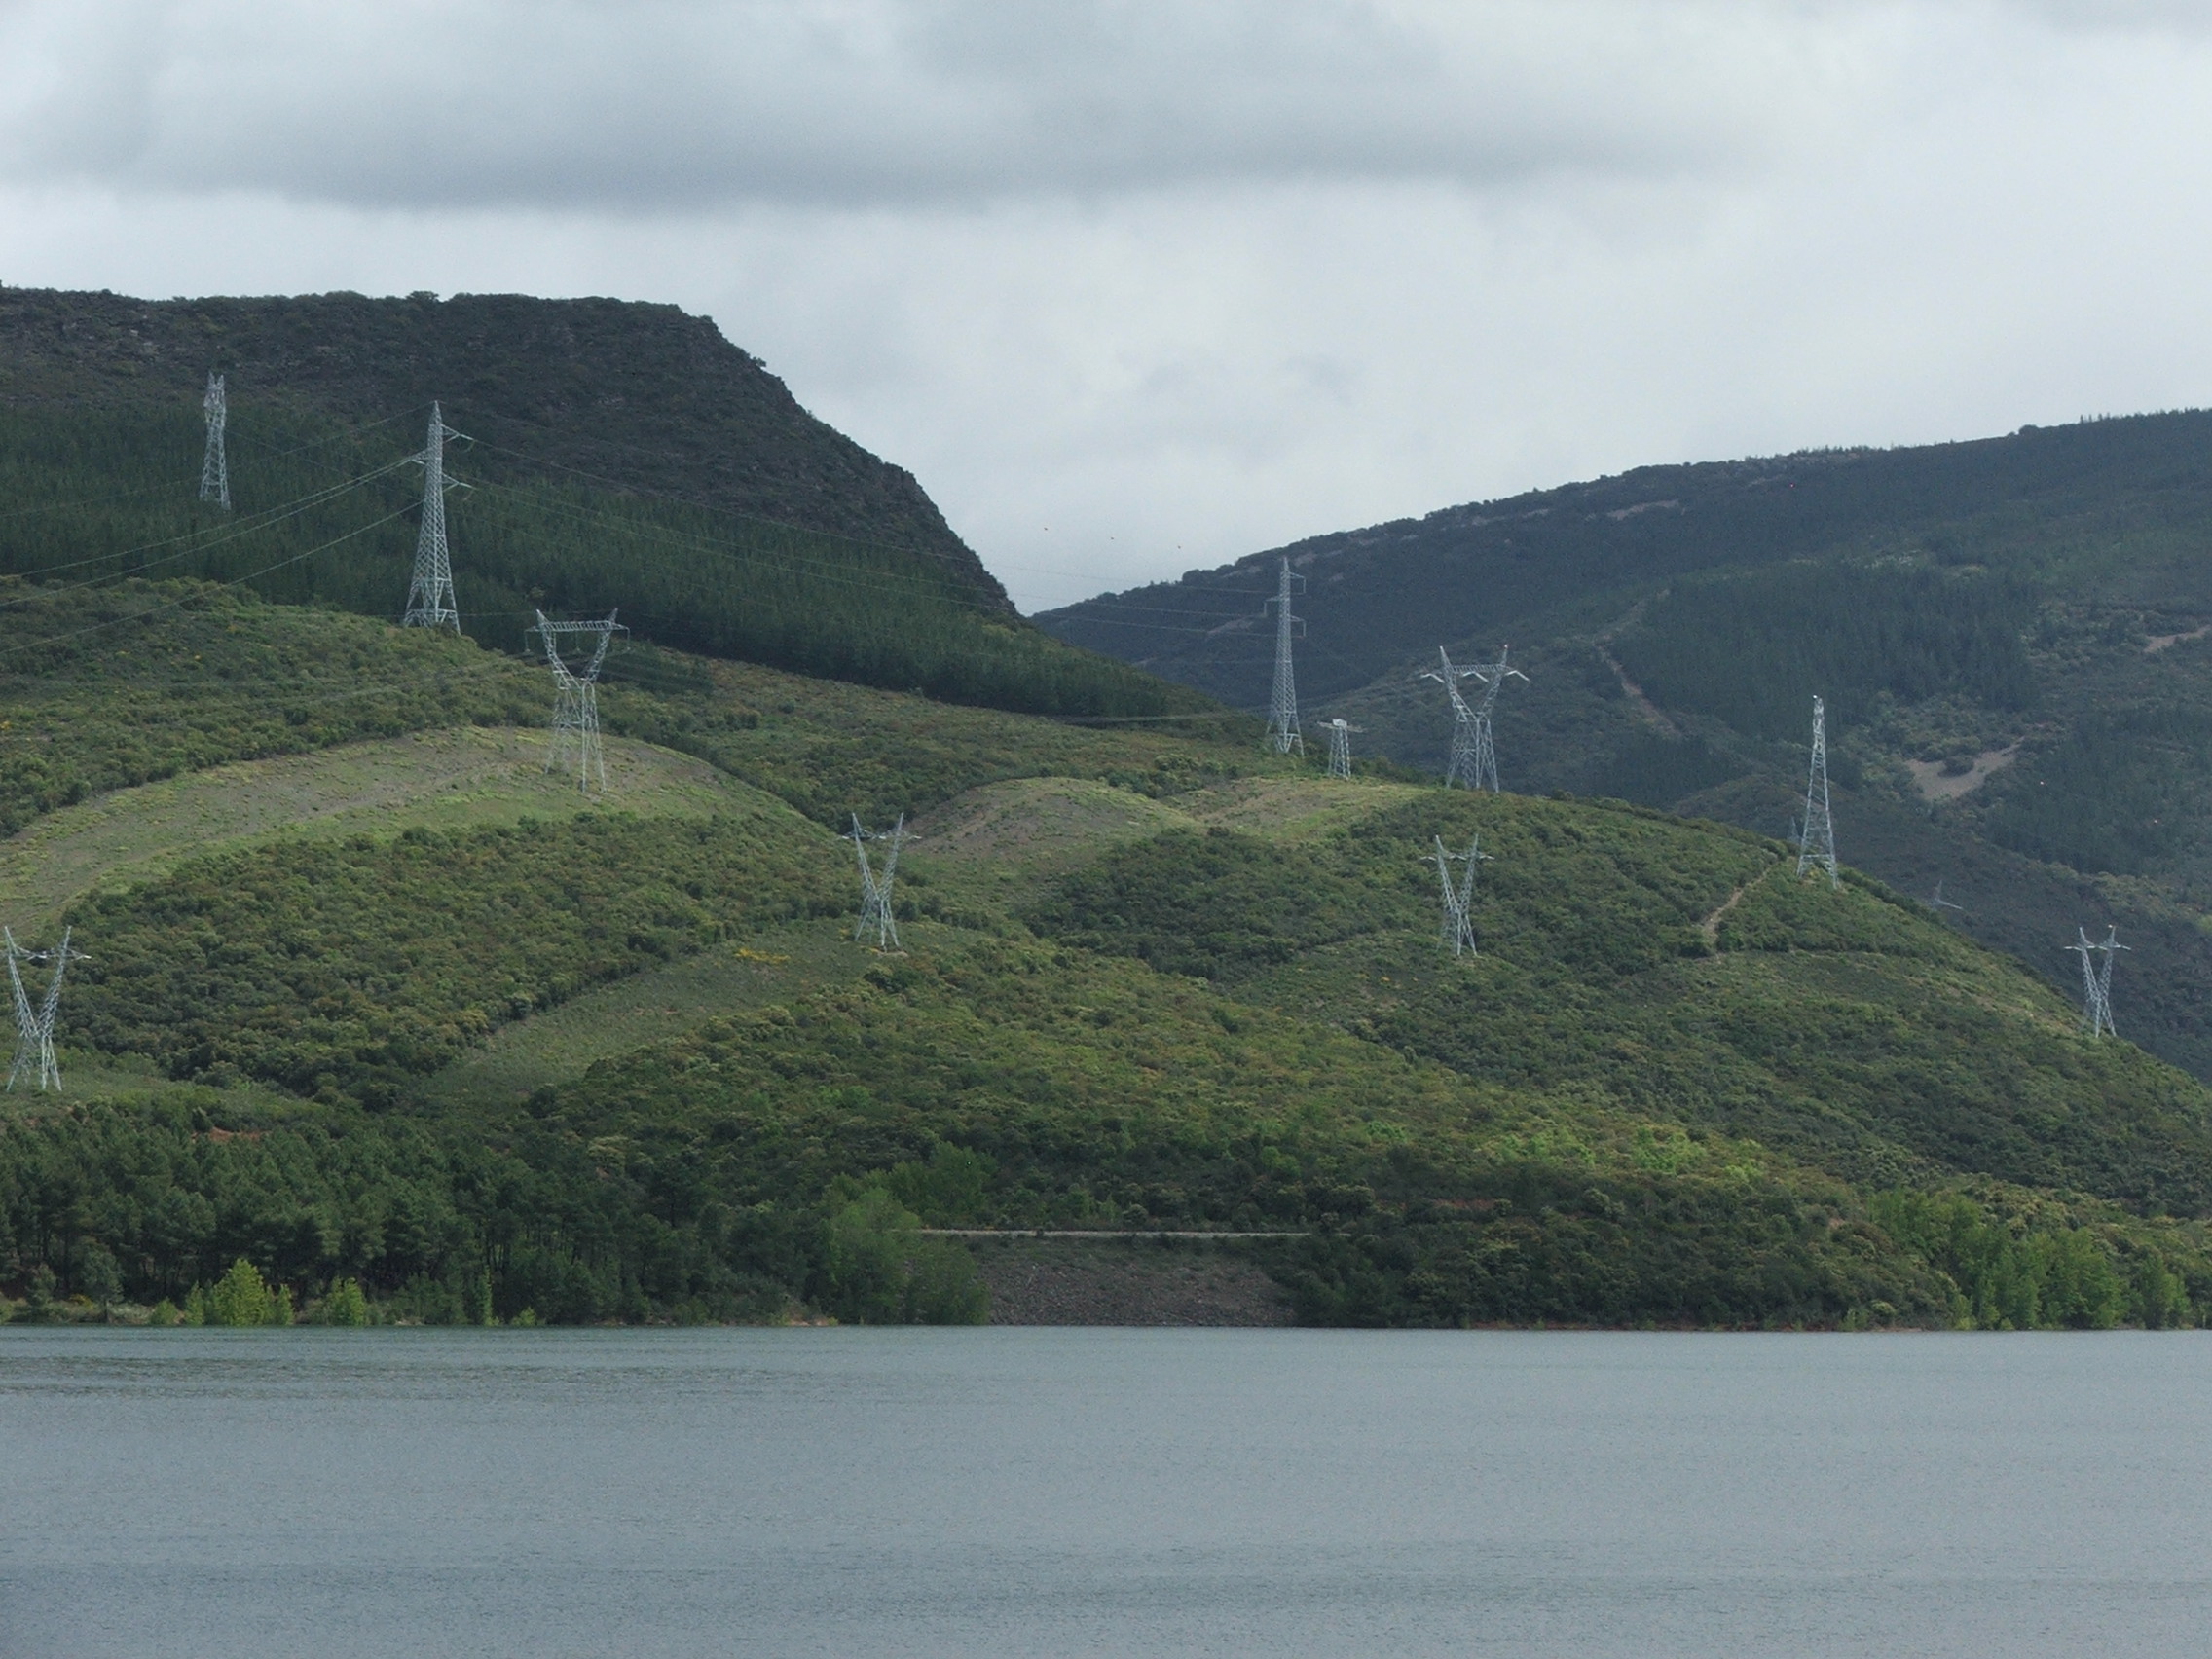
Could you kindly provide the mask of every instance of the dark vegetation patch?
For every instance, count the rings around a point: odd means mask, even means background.
[[[1832,892],[1824,879],[1800,881],[1770,844],[1631,811],[1522,799],[1449,797],[1387,811],[1345,833],[1288,850],[1244,837],[1211,836],[1193,849],[1168,836],[1117,851],[1061,883],[1030,919],[1067,941],[1237,985],[1244,999],[1324,1008],[1382,1043],[1518,1088],[1591,1088],[1644,1112],[1748,1136],[1873,1186],[1973,1171],[2199,1216],[2212,1208],[2212,1122],[2200,1089],[2128,1046],[2087,1044],[2066,1031],[2063,1012],[1914,907],[1862,881]],[[1439,903],[1434,866],[1420,855],[1438,833],[1459,851],[1478,828],[1487,853],[1476,890],[1477,957],[1454,963],[1434,943]]]
[[[1743,574],[1680,581],[1649,604],[1641,622],[1615,641],[1614,649],[1625,669],[1659,706],[1710,717],[1750,737],[1803,740],[1813,697],[1822,695],[1838,729],[1866,722],[1879,695],[1909,703],[1952,694],[2006,713],[2028,709],[2039,689],[2021,636],[2034,611],[2034,592],[2021,584],[1922,567],[1827,563],[1784,565]]]
[[[9,618],[8,641],[0,655],[0,834],[12,834],[39,815],[91,795],[233,761],[293,754],[443,725],[538,722],[545,711],[543,688],[520,665],[426,630],[398,630],[321,611],[267,606],[247,593],[134,581],[108,588],[55,594],[16,582],[0,582],[0,612]]]
[[[1016,617],[979,564],[940,526],[920,540],[891,541],[813,528],[817,515],[784,523],[725,511],[712,488],[683,499],[624,489],[625,480],[656,470],[632,457],[588,479],[532,450],[525,435],[511,443],[451,444],[448,470],[474,486],[448,498],[448,525],[462,629],[499,652],[522,653],[535,612],[599,615],[616,608],[636,634],[666,646],[973,704],[1049,714],[1122,716],[1210,710],[1208,699],[1063,644]],[[367,421],[341,421],[283,389],[238,380],[229,390],[233,512],[196,500],[202,439],[197,373],[172,382],[134,382],[128,400],[0,409],[0,571],[71,588],[142,576],[241,584],[280,604],[325,606],[393,620],[404,607],[418,534],[422,472],[404,461],[423,447],[430,393],[382,407]],[[466,397],[445,403],[447,421],[469,430],[475,413]],[[697,474],[714,476],[714,457],[699,456]]]
[[[1977,820],[1988,835],[1999,844],[2033,858],[2085,871],[2132,875],[2171,867],[2175,854],[2203,842],[2198,814],[2212,783],[2212,708],[2164,705],[2088,713],[2059,738],[2032,745],[1992,786]]]
[[[101,945],[72,993],[72,1031],[106,1051],[145,1053],[176,1079],[254,1079],[325,1099],[386,1105],[495,1027],[603,982],[772,922],[839,909],[844,897],[820,834],[779,819],[641,820],[608,813],[565,822],[445,833],[411,829],[394,841],[283,842],[204,859],[132,892],[92,897],[70,912],[72,926]]]

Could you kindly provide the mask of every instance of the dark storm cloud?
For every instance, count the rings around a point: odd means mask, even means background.
[[[984,202],[1040,193],[1095,194],[1242,179],[1434,179],[1485,184],[1568,169],[1642,175],[1712,163],[1756,140],[1775,97],[1820,72],[1785,30],[1752,18],[1721,47],[1707,9],[1568,0],[1479,5],[1382,5],[1341,0],[1265,0],[1214,5],[1139,0],[1008,4],[977,0],[788,0],[775,4],[597,4],[587,0],[367,6],[87,0],[0,11],[0,153],[14,181],[90,182],[135,191],[266,190],[291,199],[371,206],[492,205],[672,211],[741,203],[868,204]],[[1729,89],[1747,72],[1760,77],[1756,98]]]

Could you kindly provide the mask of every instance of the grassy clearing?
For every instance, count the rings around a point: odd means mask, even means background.
[[[42,933],[78,898],[164,876],[185,859],[275,838],[338,838],[366,833],[387,838],[413,828],[443,830],[516,823],[526,815],[553,821],[608,808],[648,816],[704,816],[757,797],[697,759],[635,741],[608,739],[610,794],[591,797],[544,770],[546,733],[534,729],[462,727],[223,766],[114,793],[49,815],[0,846],[0,916],[18,928]]]
[[[1200,792],[1183,804],[1197,822],[1290,841],[1303,841],[1346,828],[1385,807],[1403,805],[1438,793],[1434,788],[1364,779],[1346,781],[1293,774],[1235,781]]]
[[[713,948],[584,994],[557,1008],[499,1029],[479,1047],[430,1079],[424,1093],[430,1103],[504,1110],[521,1102],[535,1090],[578,1079],[593,1063],[684,1037],[709,1020],[780,1003],[813,990],[849,983],[877,962],[876,954],[852,940],[850,923],[838,920],[803,923]]]
[[[24,1124],[65,1114],[85,1101],[110,1101],[134,1106],[161,1101],[197,1107],[212,1122],[282,1118],[308,1109],[296,1097],[249,1081],[219,1088],[202,1085],[181,1088],[142,1055],[109,1053],[86,1048],[59,1045],[56,1055],[62,1078],[60,1091],[40,1092],[25,1087],[0,1094],[0,1124]]]
[[[1115,784],[1081,778],[1049,777],[1012,780],[969,790],[913,823],[917,845],[902,858],[918,893],[935,888],[963,902],[1006,908],[1026,903],[1044,885],[1114,851],[1172,830],[1196,831],[1210,827],[1233,828],[1289,843],[1323,835],[1382,810],[1435,793],[1398,784],[1335,781],[1291,773],[1231,779],[1158,799]]]
[[[682,659],[666,652],[639,660],[635,682],[626,659],[615,658],[602,705],[608,727],[707,757],[732,776],[787,799],[816,821],[840,829],[852,811],[870,821],[930,810],[973,788],[1014,779],[1076,777],[1105,780],[1155,797],[1180,795],[1204,785],[1241,776],[1286,772],[1298,764],[1261,753],[1254,722],[1241,716],[1129,727],[1094,727],[935,701],[925,696],[815,680],[748,664]]]

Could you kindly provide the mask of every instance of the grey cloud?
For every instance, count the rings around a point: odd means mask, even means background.
[[[14,179],[87,182],[131,191],[248,190],[350,205],[688,210],[720,203],[911,204],[1169,188],[1233,179],[1429,178],[1487,183],[1563,169],[1636,174],[1711,166],[1757,147],[1782,97],[1818,92],[1823,56],[1782,8],[1721,4],[1734,20],[1722,40],[1707,5],[1654,6],[1632,0],[1514,0],[1429,5],[1334,0],[1071,0],[1057,5],[975,0],[791,0],[780,5],[495,0],[450,6],[37,0],[0,13],[0,156]]]

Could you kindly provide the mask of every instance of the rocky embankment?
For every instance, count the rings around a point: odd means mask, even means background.
[[[1077,1239],[1017,1236],[967,1239],[990,1294],[990,1323],[1005,1325],[1181,1326],[1281,1326],[1293,1322],[1289,1298],[1256,1264],[1225,1245],[1141,1238]]]

